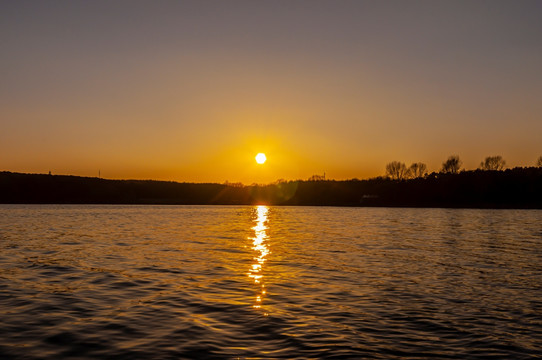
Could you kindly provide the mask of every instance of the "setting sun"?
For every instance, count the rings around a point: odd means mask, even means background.
[[[265,154],[263,153],[258,153],[255,158],[257,163],[259,164],[263,164],[265,163],[267,159]]]

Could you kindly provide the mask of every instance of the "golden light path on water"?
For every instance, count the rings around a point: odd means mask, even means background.
[[[254,237],[248,238],[252,240],[252,249],[255,251],[254,262],[249,270],[248,275],[258,287],[258,290],[253,307],[259,310],[262,306],[263,297],[266,293],[265,285],[263,279],[263,266],[270,251],[267,245],[268,236],[266,232],[267,228],[266,224],[267,220],[268,206],[258,206],[256,209],[256,220],[255,218],[256,225],[252,228],[255,232]],[[268,315],[266,312],[264,315]]]

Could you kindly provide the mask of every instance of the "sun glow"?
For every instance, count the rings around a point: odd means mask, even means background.
[[[257,163],[259,164],[263,164],[265,163],[267,159],[265,154],[263,153],[258,153],[255,158]]]

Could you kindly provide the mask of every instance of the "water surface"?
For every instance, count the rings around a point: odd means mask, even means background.
[[[81,358],[111,359],[250,358],[537,358],[542,350],[542,211],[530,210],[392,209],[376,208],[189,206],[114,206],[0,205],[0,357],[4,359]]]

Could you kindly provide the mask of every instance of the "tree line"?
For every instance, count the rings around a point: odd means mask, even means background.
[[[426,177],[428,174],[426,164],[419,162],[414,163],[407,167],[406,164],[398,161],[392,161],[386,165],[386,177],[395,180],[401,180],[421,178]],[[500,154],[495,156],[488,156],[481,162],[478,168],[479,170],[490,171],[503,171],[506,167],[506,162]],[[439,173],[448,174],[456,174],[460,171],[462,163],[458,155],[450,155],[447,160],[443,162]],[[536,160],[536,167],[542,167],[542,155]]]
[[[425,176],[403,181],[398,181],[382,177],[364,180],[292,180],[263,185],[251,185],[199,183],[183,183],[143,180],[111,180],[70,176],[0,172],[0,203],[55,204],[167,204],[190,205],[252,205],[256,204],[279,205],[342,206],[444,207],[485,208],[533,208],[542,209],[542,167],[508,169],[501,171],[468,170],[457,173],[433,173]]]

